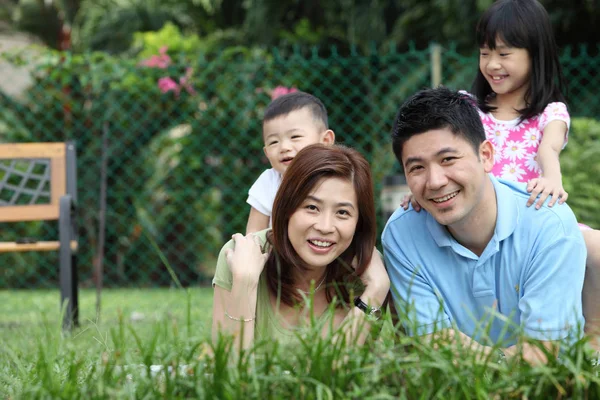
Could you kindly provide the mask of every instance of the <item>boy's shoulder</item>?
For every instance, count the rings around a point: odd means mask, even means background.
[[[253,187],[259,188],[262,190],[267,187],[273,187],[278,188],[281,183],[282,177],[280,173],[273,168],[269,168],[262,172],[253,185]]]

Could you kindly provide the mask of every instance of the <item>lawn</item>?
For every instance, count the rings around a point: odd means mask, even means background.
[[[144,336],[151,335],[157,324],[167,322],[171,324],[187,328],[187,317],[188,292],[180,289],[104,289],[101,295],[101,317],[99,322],[96,317],[96,291],[91,289],[80,290],[80,327],[74,330],[72,339],[75,345],[85,348],[97,345],[98,336],[105,337],[111,328],[117,328],[121,321]],[[49,330],[55,332],[60,326],[60,295],[58,290],[1,290],[0,295],[0,340],[9,347],[19,349],[25,353],[36,348],[38,337]],[[194,336],[204,336],[210,332],[212,309],[212,289],[209,287],[189,289],[190,309],[190,321]],[[6,360],[5,356],[0,348],[0,360]]]
[[[80,297],[81,325],[70,334],[63,334],[58,309],[59,290],[0,291],[0,320],[2,345],[0,349],[0,398],[53,398],[76,399],[101,398],[163,398],[274,399],[393,398],[420,399],[583,398],[600,399],[600,377],[582,341],[564,350],[560,360],[552,359],[547,366],[532,367],[516,359],[500,362],[491,357],[483,360],[473,351],[445,346],[434,346],[419,339],[407,337],[393,330],[388,319],[373,328],[383,328],[381,335],[363,346],[354,346],[322,337],[319,331],[304,333],[293,347],[285,347],[271,341],[257,343],[255,348],[240,355],[234,352],[232,339],[224,338],[213,346],[209,339],[212,293],[211,288],[195,288],[188,291],[180,289],[106,289],[102,295],[102,319],[95,320],[95,291],[82,289]]]

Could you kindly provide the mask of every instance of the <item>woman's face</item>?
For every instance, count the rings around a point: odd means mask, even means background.
[[[357,197],[352,183],[344,179],[333,177],[321,179],[296,211],[291,216],[288,225],[288,235],[293,248],[307,265],[313,267],[325,267],[343,253],[352,242],[359,216]]]

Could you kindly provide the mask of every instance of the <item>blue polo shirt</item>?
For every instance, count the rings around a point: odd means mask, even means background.
[[[526,192],[526,184],[496,179],[490,175],[496,193],[498,213],[494,234],[480,257],[457,242],[445,227],[441,225],[426,211],[416,212],[410,207],[406,212],[401,207],[389,219],[382,235],[386,265],[391,281],[392,293],[399,310],[407,311],[408,318],[403,322],[410,335],[428,334],[439,329],[453,327],[483,344],[499,342],[507,346],[514,345],[517,333],[521,328],[527,336],[541,340],[557,340],[581,333],[584,323],[581,300],[586,258],[586,247],[574,215],[566,204],[549,207],[545,205],[540,210],[525,206],[530,194]]]

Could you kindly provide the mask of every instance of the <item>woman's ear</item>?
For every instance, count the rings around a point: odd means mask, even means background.
[[[479,157],[484,167],[485,172],[488,173],[492,171],[494,164],[494,158],[495,150],[493,145],[490,140],[486,140],[480,145],[479,152]]]

